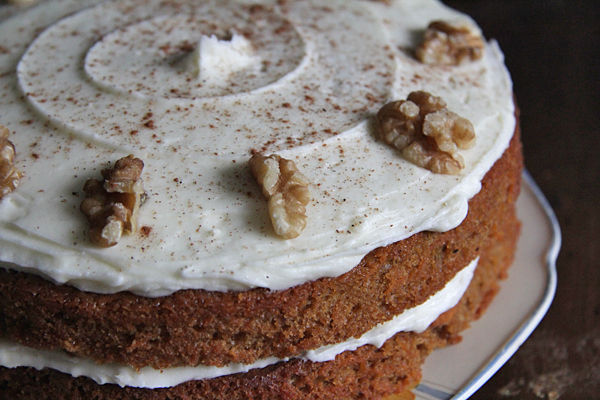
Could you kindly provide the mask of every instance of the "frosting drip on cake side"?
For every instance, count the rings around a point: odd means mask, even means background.
[[[99,365],[92,361],[70,356],[65,353],[56,351],[39,351],[17,344],[0,340],[0,364],[9,367],[27,366],[39,369],[50,368],[75,376],[86,376],[101,384],[113,383],[123,386],[154,388],[174,386],[187,381],[202,379],[208,379],[231,374],[247,372],[252,369],[261,368],[284,360],[273,357],[259,361],[251,365],[231,364],[222,368],[206,366],[192,367],[181,367],[159,370],[147,367],[137,371],[131,367],[111,364]],[[479,260],[475,260],[465,267],[442,289],[424,303],[406,311],[387,322],[380,324],[359,338],[307,352],[299,358],[316,362],[330,361],[343,351],[352,351],[363,345],[369,344],[379,347],[396,333],[404,331],[422,332],[440,315],[457,304],[467,288]]]
[[[339,276],[354,267],[369,251],[425,230],[446,231],[459,225],[467,213],[467,201],[480,190],[480,180],[507,147],[515,127],[511,81],[496,43],[489,43],[482,60],[457,67],[431,67],[415,61],[410,53],[427,24],[434,19],[467,18],[434,1],[408,0],[386,5],[381,2],[328,0],[291,2],[280,6],[274,1],[137,1],[53,0],[11,17],[0,24],[4,50],[0,55],[0,123],[8,127],[17,150],[16,166],[25,173],[18,190],[0,202],[0,255],[5,267],[33,273],[89,291],[110,293],[127,290],[146,296],[158,296],[189,288],[223,291],[263,287],[280,290],[323,277]],[[463,153],[466,169],[458,176],[434,175],[407,162],[375,135],[371,118],[386,101],[405,98],[413,90],[425,90],[443,98],[450,109],[473,122],[477,136],[476,147]],[[86,239],[86,218],[78,211],[85,179],[98,178],[105,165],[131,153],[145,161],[144,184],[150,197],[140,210],[139,222],[151,229],[149,234],[126,237],[112,249],[97,249]],[[273,234],[264,200],[246,165],[252,149],[292,159],[311,183],[312,202],[307,206],[308,226],[298,238],[286,241]],[[203,83],[192,57],[202,56],[201,38],[214,36],[220,41],[232,41],[236,34],[246,39],[251,62],[228,70],[215,84]]]

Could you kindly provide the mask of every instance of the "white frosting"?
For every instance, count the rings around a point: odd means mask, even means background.
[[[283,6],[264,0],[262,10],[245,5],[249,1],[202,1],[125,0],[99,3],[95,0],[53,0],[18,14],[0,23],[3,50],[0,54],[0,123],[10,128],[17,151],[16,164],[25,174],[18,189],[0,202],[0,258],[11,268],[38,274],[58,283],[67,283],[83,290],[107,293],[129,290],[144,296],[161,296],[187,287],[221,291],[263,287],[280,290],[323,277],[339,276],[354,267],[367,252],[425,230],[445,231],[459,225],[467,213],[467,201],[479,191],[481,178],[506,149],[515,127],[511,82],[496,43],[489,44],[481,61],[458,67],[432,67],[417,63],[404,48],[414,48],[419,32],[433,19],[466,18],[433,0],[398,0],[390,7],[378,2],[337,0],[288,2]],[[413,90],[426,90],[445,99],[449,109],[471,120],[478,134],[476,147],[462,153],[467,166],[459,176],[436,175],[407,162],[375,135],[370,117],[388,100],[404,98]],[[150,197],[140,211],[139,223],[152,228],[150,235],[126,236],[115,248],[98,249],[86,239],[87,222],[79,210],[84,182],[117,159],[132,152],[146,163],[143,178]],[[308,226],[299,238],[285,241],[274,234],[260,190],[247,169],[251,148],[291,158],[312,183]],[[236,32],[249,42],[223,56],[224,69],[218,73],[219,56],[207,51],[207,68],[220,84],[204,85],[188,58],[200,42],[199,63],[211,34],[223,39]],[[251,45],[254,54],[239,58],[243,68],[232,67],[236,54]],[[259,69],[245,67],[261,59]]]
[[[195,367],[182,367],[158,370],[147,367],[137,371],[131,367],[112,364],[98,365],[89,360],[73,357],[59,351],[38,351],[21,345],[0,340],[0,364],[9,367],[27,366],[39,369],[50,368],[75,376],[86,376],[101,384],[111,383],[126,386],[153,388],[170,387],[191,380],[208,379],[220,376],[244,372],[257,368],[261,368],[284,360],[273,358],[262,360],[250,365],[232,364],[222,368],[205,366]],[[477,264],[476,259],[457,274],[443,289],[432,296],[424,303],[406,311],[391,320],[380,324],[359,338],[354,338],[345,342],[306,352],[300,358],[316,362],[330,361],[343,351],[352,351],[361,346],[369,344],[379,347],[396,333],[404,331],[422,332],[440,315],[456,305],[464,293],[470,282]]]
[[[193,52],[197,59],[199,74],[199,78],[203,85],[209,85],[221,87],[230,85],[230,82],[235,79],[234,74],[241,71],[250,70],[254,73],[258,73],[261,65],[261,60],[254,52],[251,43],[241,35],[234,33],[229,41],[225,39],[221,40],[214,35],[209,36],[203,35],[200,40],[198,51]]]

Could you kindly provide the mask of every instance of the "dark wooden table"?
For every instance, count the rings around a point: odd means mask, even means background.
[[[506,62],[513,77],[515,91],[521,111],[526,166],[549,200],[559,220],[563,237],[562,248],[557,262],[558,285],[553,304],[536,330],[509,361],[471,399],[600,399],[600,1],[534,0],[446,0],[447,4],[472,16],[482,28],[486,37],[497,39],[506,56]]]

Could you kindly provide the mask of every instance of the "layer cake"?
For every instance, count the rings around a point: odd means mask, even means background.
[[[393,398],[418,384],[423,359],[433,350],[460,341],[459,333],[486,310],[512,260],[519,229],[514,206],[519,192],[522,157],[511,81],[495,41],[447,55],[464,41],[460,34],[481,35],[473,21],[435,1],[142,1],[50,0],[26,9],[4,7],[0,27],[0,119],[15,154],[11,168],[21,176],[0,202],[0,397],[14,399],[202,399]],[[143,189],[135,224],[108,247],[99,246],[81,208],[86,182],[110,175],[106,171],[131,154],[143,161]],[[292,239],[279,236],[278,222],[288,222],[289,213],[277,214],[265,197],[265,179],[255,179],[247,163],[256,154],[292,161],[311,195],[303,204],[305,225]],[[458,117],[441,122],[455,126],[467,119],[475,135],[468,145],[449,151],[427,134],[426,124],[438,126],[408,99],[427,91],[439,106],[431,114]],[[389,139],[380,111],[384,105],[401,100],[397,109],[418,111],[400,125],[416,127],[408,143]],[[429,159],[421,166],[406,150],[417,145]],[[459,170],[437,170],[429,160],[453,162]],[[438,44],[446,35],[452,40],[429,51],[422,43]]]

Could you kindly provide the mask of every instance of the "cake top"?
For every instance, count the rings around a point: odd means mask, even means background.
[[[11,268],[32,272],[82,289],[105,293],[129,290],[142,295],[157,296],[188,288],[225,291],[262,287],[280,290],[322,277],[342,275],[356,265],[367,252],[425,230],[445,231],[458,225],[465,218],[468,200],[480,190],[480,180],[507,147],[515,127],[512,85],[496,43],[486,44],[482,59],[456,66],[427,65],[415,60],[414,52],[425,28],[434,20],[472,21],[434,0],[399,0],[391,3],[366,1],[139,1],[51,0],[8,17],[0,25],[0,124],[7,127],[16,150],[15,164],[24,174],[19,187],[0,202],[0,257]],[[424,90],[444,99],[449,109],[472,121],[477,137],[474,147],[461,153],[466,167],[457,175],[441,175],[413,165],[377,136],[373,117],[387,101],[402,99],[415,90]],[[100,249],[87,238],[87,221],[79,211],[85,180],[100,177],[100,171],[130,153],[144,161],[143,181],[148,197],[138,214],[140,233],[123,237],[117,246]],[[299,237],[286,241],[274,233],[263,196],[248,167],[248,159],[253,153],[276,154],[293,161],[308,181],[312,200],[306,207],[307,225]]]

